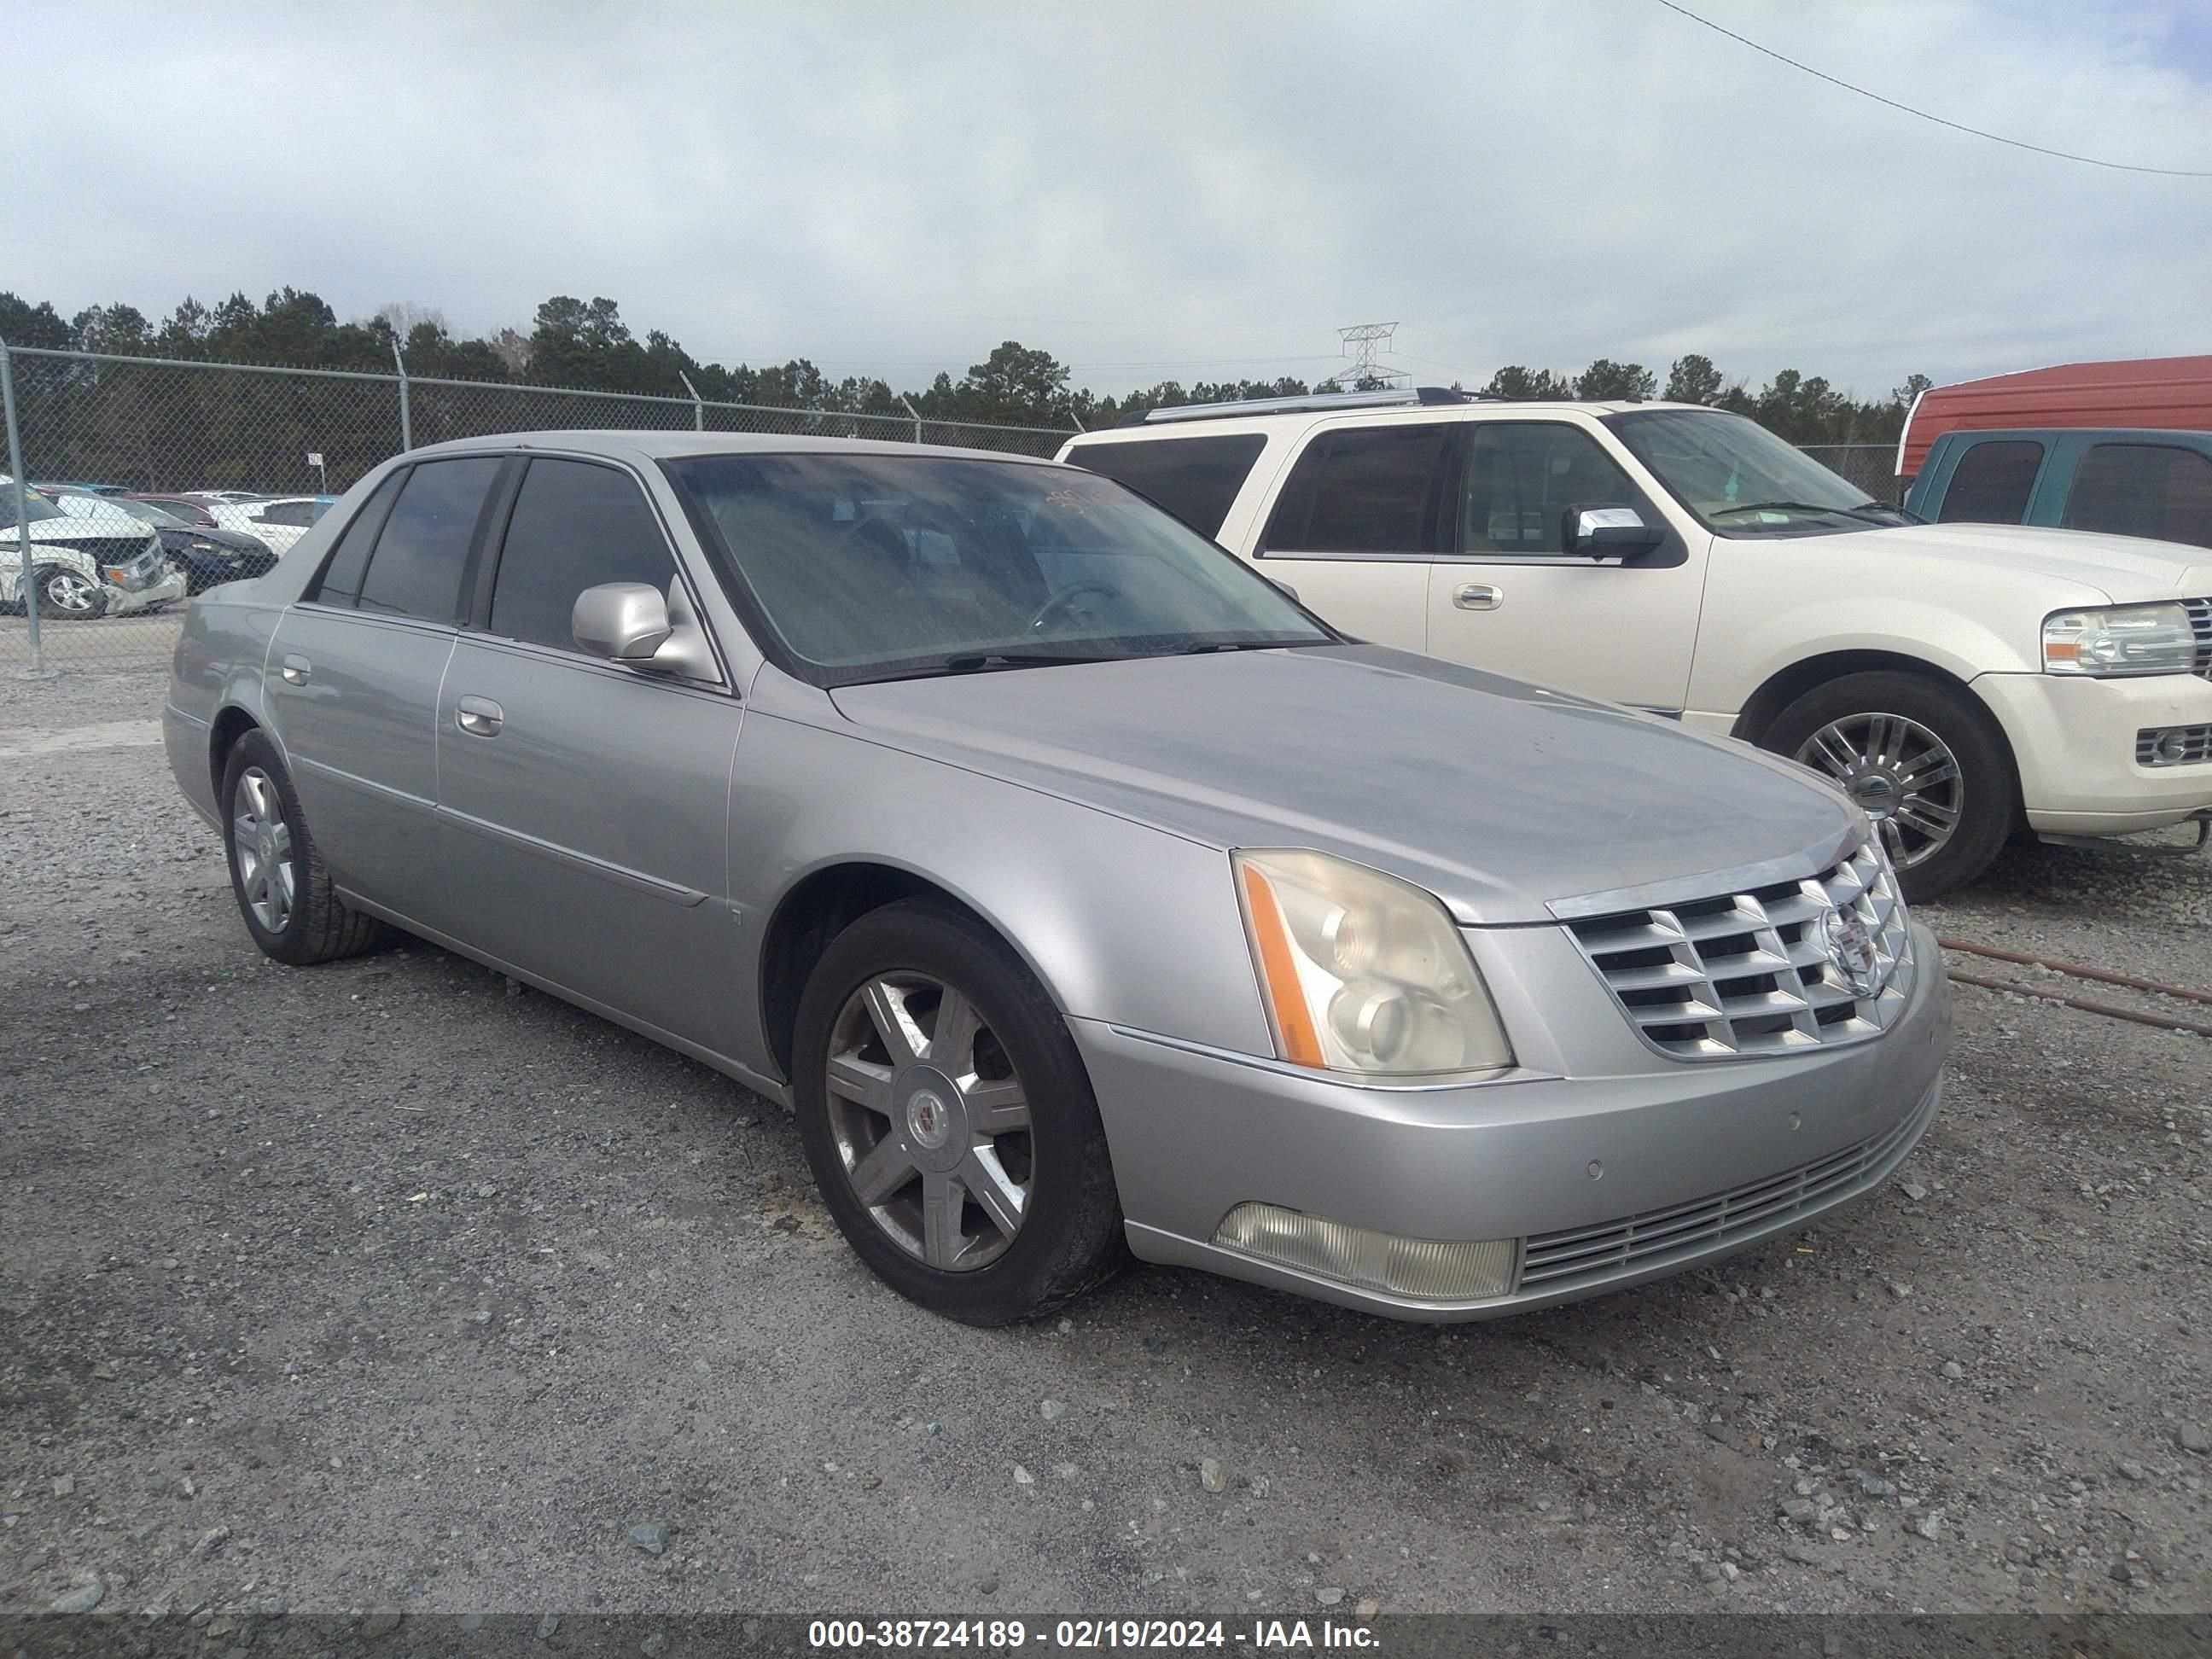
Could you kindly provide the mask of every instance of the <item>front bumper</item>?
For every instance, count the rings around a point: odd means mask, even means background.
[[[2048,833],[2095,836],[2124,834],[2166,827],[2212,807],[2212,763],[2147,768],[2136,763],[2138,732],[2146,730],[2212,724],[2212,680],[2188,673],[2112,679],[2041,674],[1986,674],[1972,682],[2005,729],[2018,768],[2026,815],[2031,828]]]
[[[1915,927],[1920,965],[1912,1003],[1881,1037],[1826,1051],[1755,1061],[1649,1061],[1644,1069],[1595,1077],[1515,1073],[1492,1082],[1428,1088],[1370,1088],[1083,1020],[1069,1021],[1091,1073],[1108,1133],[1133,1250],[1146,1259],[1191,1266],[1396,1317],[1429,1321],[1480,1319],[1625,1288],[1786,1232],[1881,1184],[1916,1145],[1937,1110],[1951,1003],[1933,936]],[[1515,1289],[1505,1296],[1468,1304],[1415,1300],[1333,1281],[1212,1243],[1224,1215],[1248,1200],[1417,1240],[1522,1240]]]
[[[106,584],[108,616],[117,616],[145,611],[185,597],[188,584],[185,574],[174,566],[165,566],[155,578],[142,587],[131,588],[111,582]]]

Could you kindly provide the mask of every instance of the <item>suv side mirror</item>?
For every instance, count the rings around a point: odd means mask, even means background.
[[[580,650],[626,666],[673,673],[690,678],[719,683],[720,678],[706,632],[693,613],[679,579],[672,580],[666,595],[647,583],[617,582],[597,585],[579,594],[572,608],[572,635]]]
[[[1636,507],[1619,505],[1575,505],[1564,509],[1561,542],[1568,552],[1596,558],[1618,557],[1625,560],[1658,547],[1664,539],[1664,528],[1647,525]]]

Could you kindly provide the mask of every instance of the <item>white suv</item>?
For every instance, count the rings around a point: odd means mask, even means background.
[[[1973,879],[2016,830],[2074,838],[2150,830],[2212,814],[2212,555],[2187,546],[2061,530],[1919,522],[1851,485],[1748,419],[1692,404],[1501,403],[1425,389],[1154,410],[1137,425],[1075,437],[1060,457],[1126,483],[1297,592],[1310,607],[1352,634],[1648,710],[1745,738],[1829,772],[1880,823],[1910,895],[1929,897]]]

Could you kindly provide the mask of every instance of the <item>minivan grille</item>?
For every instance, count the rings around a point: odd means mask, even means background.
[[[1607,915],[1569,924],[1573,937],[1638,1034],[1652,1047],[1677,1059],[1703,1060],[1777,1054],[1871,1038],[1887,1027],[1909,1002],[1915,975],[1908,919],[1880,837],[1871,836],[1844,860],[1814,876],[1668,907]]]
[[[2193,672],[2212,679],[2212,599],[2192,599],[2183,602],[2189,615],[2195,639]]]
[[[1590,1226],[1528,1237],[1519,1293],[1545,1292],[1615,1278],[1680,1253],[1700,1251],[1766,1230],[1794,1216],[1823,1209],[1881,1180],[1903,1157],[1934,1112],[1936,1096],[1930,1096],[1895,1127],[1822,1158],[1707,1198]]]

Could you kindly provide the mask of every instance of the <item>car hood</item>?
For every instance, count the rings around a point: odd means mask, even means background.
[[[899,746],[1094,805],[1216,847],[1310,847],[1385,870],[1435,892],[1463,923],[1509,924],[1552,921],[1551,905],[1594,894],[1650,888],[1682,897],[1729,890],[1726,878],[1778,860],[1829,858],[1863,830],[1858,810],[1803,769],[1745,746],[1618,708],[1383,647],[1346,645],[1025,669],[839,688],[832,701],[849,721]]]
[[[82,518],[67,516],[32,521],[28,526],[32,544],[70,545],[92,542],[131,540],[145,543],[155,538],[155,528],[122,514],[117,517]],[[18,541],[18,526],[13,522],[0,523],[0,546],[13,547]]]
[[[174,549],[189,549],[195,542],[210,544],[223,550],[244,555],[266,555],[270,550],[257,538],[233,530],[185,526],[156,527],[166,546]]]
[[[2212,595],[2212,554],[2197,547],[2130,537],[2035,526],[1954,523],[1867,529],[1821,538],[1822,549],[1846,555],[1855,568],[1863,560],[1899,559],[1906,568],[1938,562],[2002,572],[2014,583],[2039,579],[2060,589],[2049,596],[2052,605],[2092,602],[2100,598],[2118,603]]]

